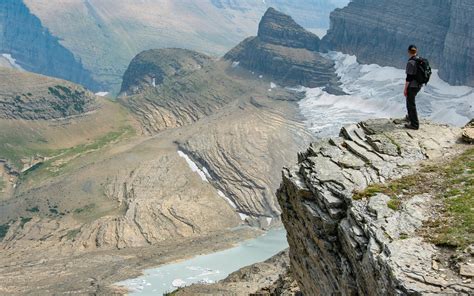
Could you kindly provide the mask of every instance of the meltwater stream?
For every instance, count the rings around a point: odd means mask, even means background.
[[[288,247],[286,237],[286,233],[284,229],[274,229],[257,238],[245,241],[233,248],[206,255],[197,256],[191,259],[176,263],[165,265],[157,268],[145,270],[143,276],[118,283],[118,285],[125,286],[131,290],[130,295],[148,295],[161,296],[163,293],[172,291],[180,286],[189,285],[193,283],[210,283],[218,281],[225,278],[231,273],[241,268],[255,263],[264,261]]]

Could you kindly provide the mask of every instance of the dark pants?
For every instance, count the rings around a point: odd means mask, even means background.
[[[416,128],[419,128],[419,123],[416,106],[416,96],[420,90],[420,88],[414,87],[409,87],[408,90],[407,99],[406,97],[407,105],[408,117],[412,126]]]

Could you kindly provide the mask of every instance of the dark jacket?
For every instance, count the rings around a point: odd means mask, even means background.
[[[406,81],[410,83],[409,84],[408,87],[419,88],[420,88],[420,84],[419,84],[416,79],[417,69],[416,58],[418,57],[416,56],[409,58],[406,68],[406,75],[407,73]]]

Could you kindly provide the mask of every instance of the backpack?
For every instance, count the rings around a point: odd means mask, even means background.
[[[432,70],[429,62],[427,59],[420,57],[415,58],[417,69],[415,77],[416,81],[422,86],[422,85],[426,85],[429,81],[432,74]]]

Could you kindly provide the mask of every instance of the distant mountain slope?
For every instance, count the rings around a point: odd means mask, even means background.
[[[130,124],[125,110],[120,105],[96,96],[81,86],[70,82],[40,75],[6,68],[0,68],[0,131],[0,180],[3,185],[0,191],[0,197],[6,197],[12,194],[19,176],[35,166],[59,155],[66,157],[71,157],[80,150],[85,151],[100,142],[106,142],[131,131]]]
[[[36,16],[32,14],[28,7],[24,4],[22,0],[2,0],[0,3],[0,54],[4,54],[2,58],[9,57],[9,60],[16,60],[17,64],[26,70],[72,81],[83,85],[93,90],[100,90],[100,84],[92,78],[90,71],[85,69],[81,62],[81,58],[76,55],[69,49],[63,46],[59,38],[53,35],[48,29],[44,27],[41,20]]]
[[[337,86],[337,78],[334,67],[334,63],[321,55],[318,51],[320,46],[320,39],[314,34],[306,30],[294,21],[291,17],[269,7],[259,24],[258,37],[250,37],[246,39],[226,54],[223,59],[233,62],[235,67],[240,66],[255,73],[256,75],[268,77],[278,84],[292,87],[301,85],[308,87],[323,87],[334,90]]]
[[[43,26],[59,39],[60,44],[72,52],[75,58],[83,63],[86,69],[92,72],[93,79],[118,93],[121,77],[133,56],[146,49],[175,47],[186,48],[213,55],[221,55],[244,38],[255,34],[258,21],[268,7],[272,6],[295,17],[298,22],[313,31],[325,31],[328,27],[328,14],[336,7],[330,0],[300,0],[296,1],[268,0],[264,1],[256,0],[231,1],[227,0],[179,0],[145,0],[141,1],[127,0],[70,0],[66,1],[54,0],[7,0],[17,3],[24,2],[33,14],[39,18]],[[29,30],[29,22],[23,29]]]

